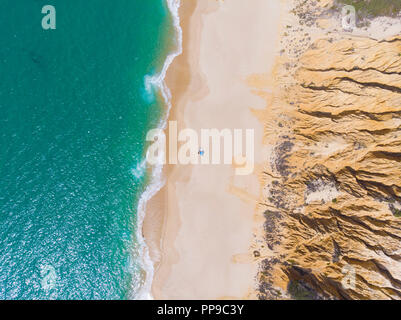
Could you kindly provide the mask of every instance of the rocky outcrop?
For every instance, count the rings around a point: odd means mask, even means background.
[[[367,38],[347,36],[338,39],[328,38],[317,40],[300,56],[290,82],[284,58],[280,61],[275,71],[277,86],[265,116],[265,142],[273,146],[272,156],[265,168],[262,178],[265,186],[260,207],[265,216],[265,241],[267,248],[263,251],[259,276],[260,284],[259,297],[263,299],[276,298],[343,299],[401,299],[401,82],[401,36],[381,41]]]

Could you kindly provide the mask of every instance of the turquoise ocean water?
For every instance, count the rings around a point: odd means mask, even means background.
[[[165,111],[165,102],[160,92],[146,90],[145,80],[147,75],[156,75],[161,72],[167,56],[176,47],[174,20],[165,0],[0,0],[0,167],[0,299],[125,299],[137,297],[143,282],[143,268],[139,257],[141,249],[137,235],[138,215],[138,202],[150,179],[143,164],[146,131],[159,125]],[[56,8],[56,30],[43,30],[41,8],[49,3]]]

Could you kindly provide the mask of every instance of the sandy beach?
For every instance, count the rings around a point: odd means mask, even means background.
[[[148,204],[143,230],[155,267],[152,294],[155,299],[256,299],[255,293],[258,255],[254,253],[255,234],[264,222],[257,214],[261,190],[259,175],[263,162],[268,156],[268,150],[263,143],[263,124],[257,117],[259,111],[268,107],[261,91],[255,92],[250,83],[254,78],[268,81],[276,56],[282,6],[280,0],[254,0],[247,4],[242,0],[200,0],[196,1],[183,1],[180,10],[181,26],[183,30],[183,54],[174,61],[167,74],[167,83],[172,92],[172,108],[169,121],[178,121],[178,129],[190,128],[196,130],[214,128],[221,129],[255,129],[255,168],[253,174],[242,176],[235,175],[234,165],[165,165],[166,185]]]

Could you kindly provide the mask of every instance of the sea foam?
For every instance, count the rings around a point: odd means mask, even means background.
[[[137,231],[136,238],[138,242],[141,255],[141,267],[146,273],[144,281],[142,285],[132,298],[139,299],[153,299],[151,293],[151,289],[154,273],[154,266],[149,253],[149,249],[142,234],[143,223],[145,216],[147,202],[165,185],[165,179],[162,174],[163,166],[158,165],[151,168],[151,174],[150,181],[139,199],[137,211]],[[145,76],[145,89],[151,95],[154,87],[159,89],[164,99],[167,108],[159,124],[159,128],[165,130],[171,106],[171,92],[167,86],[165,79],[166,74],[169,67],[176,57],[182,53],[182,30],[180,25],[179,8],[181,4],[180,0],[166,0],[168,8],[172,16],[174,26],[176,33],[177,46],[176,50],[168,55],[165,61],[162,69],[159,74],[151,76]]]

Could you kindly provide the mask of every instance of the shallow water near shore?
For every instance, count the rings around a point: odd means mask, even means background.
[[[167,56],[175,47],[173,19],[165,0],[120,0],[52,1],[57,13],[57,29],[44,31],[41,26],[43,1],[5,1],[0,17],[0,65],[2,77],[0,84],[0,168],[1,172],[0,189],[0,299],[123,299],[137,297],[144,280],[140,254],[142,249],[137,235],[138,215],[138,202],[150,180],[144,160],[146,131],[159,125],[165,111],[165,101],[157,86],[146,88],[145,79],[161,72]]]

